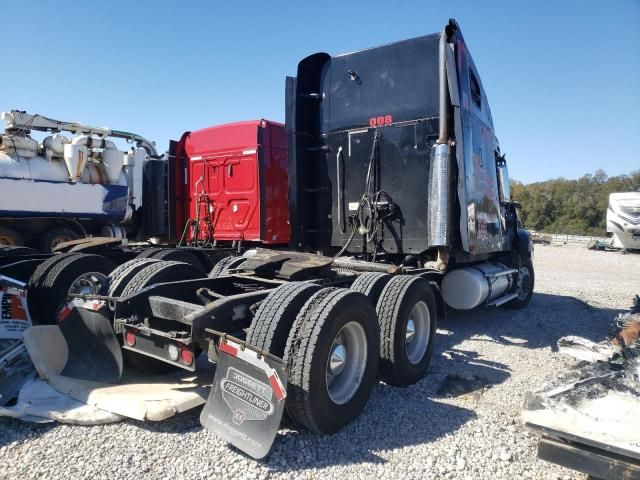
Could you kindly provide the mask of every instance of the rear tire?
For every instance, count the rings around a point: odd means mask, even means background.
[[[159,247],[148,247],[150,248],[145,248],[143,251],[138,254],[136,258],[148,258],[152,257],[163,249]]]
[[[284,358],[288,376],[288,395],[286,407],[290,418],[312,431],[320,433],[333,433],[339,430],[359,416],[367,402],[376,379],[376,373],[378,361],[379,335],[374,308],[368,298],[362,294],[348,289],[326,288],[319,291],[308,300],[298,316],[287,341]]]
[[[23,236],[19,232],[14,229],[6,227],[0,227],[0,245],[13,246],[19,247],[20,246],[24,246],[25,242]]]
[[[177,281],[203,278],[204,274],[195,267],[187,263],[170,261],[159,261],[146,266],[137,272],[122,289],[121,296],[124,297],[131,295],[151,285],[173,281]]]
[[[40,300],[43,295],[42,290],[43,282],[50,271],[60,262],[67,258],[79,255],[78,253],[65,253],[54,255],[42,262],[35,270],[28,281],[27,292],[27,301],[30,315],[32,319],[37,319],[41,317],[42,313]]]
[[[119,266],[109,274],[107,287],[103,293],[111,297],[119,297],[123,290],[131,279],[142,269],[149,265],[161,261],[151,258],[135,258]]]
[[[178,249],[164,248],[150,255],[151,256],[147,258],[151,258],[160,260],[171,261],[177,261],[189,264],[204,272],[203,266],[201,262],[196,255],[188,251]]]
[[[38,241],[38,246],[41,251],[47,253],[52,252],[57,245],[65,242],[79,239],[80,235],[75,231],[68,227],[62,226],[54,226],[45,231],[40,237]]]
[[[243,257],[225,257],[218,262],[213,268],[209,274],[209,278],[216,278],[227,274],[229,270],[237,268],[241,266],[247,259]]]
[[[431,286],[427,280],[418,277],[402,275],[393,278],[385,287],[378,301],[376,309],[380,327],[380,357],[379,376],[388,384],[398,386],[407,386],[415,383],[425,376],[432,355],[437,325],[437,302]]]
[[[109,259],[100,255],[86,254],[76,254],[63,259],[54,266],[46,276],[39,291],[39,296],[34,300],[39,303],[41,315],[39,319],[41,324],[57,324],[57,313],[67,300],[69,293],[79,293],[96,294],[100,292],[109,274],[114,268],[113,262]]]
[[[532,298],[535,285],[535,274],[532,260],[530,258],[526,258],[521,263],[518,273],[518,278],[515,293],[517,293],[518,297],[504,305],[506,308],[515,310],[524,308],[528,305]]]
[[[350,289],[365,294],[370,299],[373,305],[376,305],[383,289],[393,277],[390,275],[385,273],[371,272],[367,272],[358,276],[351,286]]]
[[[314,293],[321,289],[317,284],[293,282],[278,287],[262,302],[253,319],[247,334],[246,341],[251,345],[278,357],[283,357],[288,337],[295,320],[304,305]]]

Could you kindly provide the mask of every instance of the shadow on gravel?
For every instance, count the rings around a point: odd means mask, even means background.
[[[613,319],[621,310],[594,307],[574,297],[535,293],[528,307],[522,310],[494,309],[478,309],[467,312],[450,310],[447,315],[447,319],[439,324],[440,332],[434,351],[434,359],[430,370],[438,376],[446,373],[453,376],[462,375],[468,380],[480,382],[488,386],[499,384],[511,377],[509,367],[502,363],[479,357],[475,351],[462,349],[456,346],[464,341],[491,342],[501,345],[515,346],[531,349],[550,348],[557,352],[557,342],[561,337],[572,335],[583,337],[596,342],[603,340]]]
[[[551,347],[553,351],[557,351],[557,340],[563,336],[572,335],[580,336],[596,342],[603,340],[614,317],[623,310],[594,307],[574,297],[535,293],[528,307],[522,310],[494,309],[479,309],[469,312],[449,311],[447,320],[438,326],[449,331],[450,335],[439,335],[435,355],[448,351],[457,352],[452,346],[469,339],[484,342],[490,341],[505,345],[514,345],[526,348],[538,348]]]
[[[381,383],[376,385],[364,412],[358,419],[335,435],[322,435],[309,433],[305,430],[281,430],[268,457],[262,463],[267,467],[275,471],[286,472],[295,470],[314,469],[336,465],[355,464],[364,462],[382,464],[387,461],[375,453],[376,450],[391,450],[430,442],[452,433],[476,416],[472,410],[434,401],[429,398],[423,384],[429,381],[428,377],[416,385],[406,388],[391,387]],[[292,427],[283,422],[283,427]]]
[[[0,447],[3,447],[14,442],[23,442],[45,434],[59,425],[57,422],[45,423],[32,423],[11,418],[0,417]]]

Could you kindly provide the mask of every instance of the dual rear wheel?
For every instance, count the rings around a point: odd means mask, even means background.
[[[427,371],[432,353],[437,317],[436,300],[431,286],[426,280],[415,277],[367,273],[360,276],[350,289],[338,288],[322,288],[312,283],[290,283],[277,288],[262,302],[247,333],[247,343],[284,359],[289,381],[286,409],[289,417],[310,430],[322,433],[334,433],[359,416],[366,404],[377,377],[392,385],[407,386],[420,380]]]

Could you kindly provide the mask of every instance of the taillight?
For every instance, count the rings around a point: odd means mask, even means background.
[[[186,364],[187,365],[191,365],[194,360],[193,353],[186,347],[181,350],[180,354],[182,362]]]
[[[130,330],[128,330],[125,334],[125,341],[127,345],[131,347],[135,346],[136,342],[136,337],[134,332]]]

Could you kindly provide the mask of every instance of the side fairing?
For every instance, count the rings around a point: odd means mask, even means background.
[[[451,96],[454,113],[454,123],[456,142],[456,154],[459,172],[458,185],[458,195],[460,203],[460,231],[463,250],[472,254],[496,252],[504,249],[504,237],[496,174],[496,158],[499,148],[487,99],[473,61],[459,29],[454,44],[454,52],[449,52],[448,59],[450,63],[455,57],[455,78],[450,78],[449,88],[453,90]],[[454,72],[449,63],[448,68],[449,76]]]

